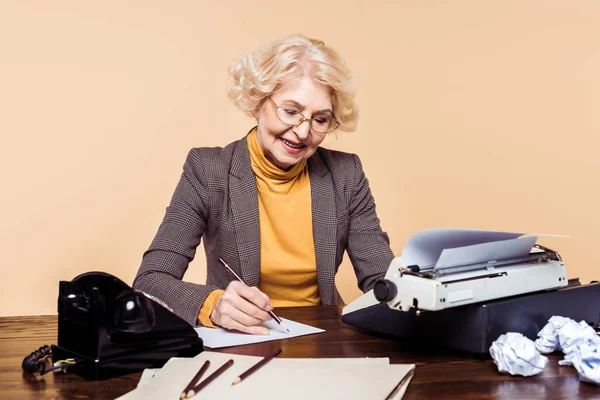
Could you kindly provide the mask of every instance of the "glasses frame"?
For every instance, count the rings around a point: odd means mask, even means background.
[[[290,108],[285,106],[279,105],[269,96],[268,98],[272,103],[275,107],[276,115],[279,120],[284,124],[291,127],[297,127],[308,120],[310,128],[310,132],[319,135],[325,135],[333,131],[338,128],[340,124],[333,113],[331,114],[335,123],[333,128],[326,132],[320,132],[316,131],[313,127],[313,122],[314,118],[308,118],[304,116],[301,112],[297,112],[300,114],[300,121],[296,124],[290,124],[282,120],[279,116],[278,111],[279,109]]]

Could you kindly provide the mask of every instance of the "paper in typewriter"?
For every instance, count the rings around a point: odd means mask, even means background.
[[[449,229],[431,229],[418,232],[408,239],[402,253],[402,262],[404,266],[418,265],[421,269],[438,268],[447,268],[456,266],[476,264],[477,263],[523,257],[527,255],[536,241],[537,237],[519,238],[525,233],[475,230]]]
[[[523,258],[528,255],[539,237],[535,236],[529,237],[506,240],[495,242],[485,243],[443,250],[435,266],[436,270],[468,265],[488,263],[494,261],[499,261]]]

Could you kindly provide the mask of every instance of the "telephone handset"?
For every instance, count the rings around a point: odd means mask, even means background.
[[[139,371],[145,368],[161,367],[172,357],[192,357],[203,351],[203,343],[191,325],[139,291],[135,290],[119,279],[107,273],[101,272],[88,272],[78,276],[71,281],[60,281],[58,301],[58,345],[44,346],[34,352],[23,360],[23,369],[29,372],[38,372],[45,373],[51,370],[60,369],[75,373],[87,379],[103,379]],[[55,367],[47,371],[39,359],[51,353]]]

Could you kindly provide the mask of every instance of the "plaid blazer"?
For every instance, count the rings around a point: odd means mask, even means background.
[[[223,148],[194,148],[189,152],[182,174],[164,218],[150,247],[145,253],[133,286],[161,300],[178,315],[193,325],[197,325],[199,311],[208,294],[213,290],[226,288],[233,276],[219,263],[218,258],[224,259],[249,286],[258,286],[260,278],[260,231],[256,179],[251,166],[246,137]],[[313,231],[317,268],[317,281],[322,304],[344,304],[335,286],[335,275],[346,250],[349,254],[360,288],[365,292],[371,288],[377,279],[384,275],[393,257],[387,234],[381,229],[373,198],[359,159],[357,155],[319,148],[308,160],[311,190]],[[203,237],[207,263],[207,282],[203,285],[181,280]]]

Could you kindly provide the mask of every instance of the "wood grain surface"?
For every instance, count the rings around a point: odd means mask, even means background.
[[[295,358],[312,357],[389,357],[392,363],[416,363],[415,375],[404,398],[412,399],[600,399],[600,386],[580,382],[575,368],[558,366],[563,354],[553,354],[546,369],[539,376],[524,378],[499,374],[492,360],[432,346],[424,347],[367,333],[341,323],[341,307],[324,306],[320,307],[278,308],[277,315],[324,329],[325,333],[270,342],[235,347],[221,350],[229,353],[264,356],[270,354],[280,347],[284,350],[279,357]],[[87,381],[74,374],[51,373],[42,376],[25,373],[20,369],[23,358],[42,345],[57,343],[57,316],[0,317],[0,399],[113,399],[135,388],[141,373],[137,373],[104,381]]]

